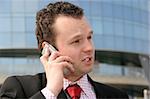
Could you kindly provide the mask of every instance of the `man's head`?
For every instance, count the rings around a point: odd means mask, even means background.
[[[50,4],[46,6],[48,7],[41,9],[38,13],[37,11],[36,20],[36,36],[37,38],[39,51],[40,50],[42,49],[42,45],[43,41],[46,41],[56,47],[55,42],[55,38],[57,34],[55,32],[55,27],[53,26],[56,20],[59,16],[65,16],[72,17],[78,19],[82,18],[84,14],[82,9],[80,8],[79,7],[67,2],[57,2],[55,3],[50,3]]]
[[[63,56],[69,56],[73,61],[73,66],[75,70],[75,72],[67,76],[70,78],[77,77],[77,78],[91,71],[93,66],[94,60],[94,49],[92,40],[92,36],[93,32],[91,28],[84,15],[83,14],[83,10],[80,8],[69,3],[65,2],[56,2],[58,3],[48,5],[47,9],[42,9],[37,15],[37,37],[39,45],[39,48],[42,49],[41,46],[44,40],[45,41],[46,41],[53,45],[58,49],[59,53]]]

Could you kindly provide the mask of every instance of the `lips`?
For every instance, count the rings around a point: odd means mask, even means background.
[[[87,56],[83,58],[82,61],[83,62],[87,64],[91,64],[93,57],[89,56]]]

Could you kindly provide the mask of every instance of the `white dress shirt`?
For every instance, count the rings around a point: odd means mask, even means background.
[[[64,82],[63,89],[64,91],[70,84],[74,84],[77,83],[81,88],[82,89],[80,99],[96,99],[96,97],[93,87],[89,82],[87,78],[87,74],[85,75],[77,81],[76,82],[72,82],[64,78]],[[57,99],[57,96],[53,96],[55,95],[49,90],[48,89],[46,86],[45,88],[41,90],[42,94],[44,95],[46,99]]]

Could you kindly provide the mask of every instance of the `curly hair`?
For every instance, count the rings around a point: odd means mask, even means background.
[[[82,18],[82,17],[84,14],[83,9],[79,7],[68,2],[59,1],[61,2],[52,3],[48,4],[46,8],[44,8],[37,12],[36,17],[36,35],[37,39],[38,47],[41,52],[42,48],[42,42],[46,41],[56,47],[55,44],[55,40],[56,34],[54,32],[54,27],[53,25],[57,17],[61,15],[66,16],[72,17],[75,18]]]

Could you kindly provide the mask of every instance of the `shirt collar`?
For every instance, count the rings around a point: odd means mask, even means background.
[[[82,89],[84,93],[88,96],[91,92],[92,90],[93,92],[92,88],[93,89],[91,84],[89,82],[87,76],[87,74],[85,75],[78,80],[79,81],[73,82],[72,82],[64,78],[64,82],[63,89],[64,91],[70,84],[74,84],[77,83]]]

